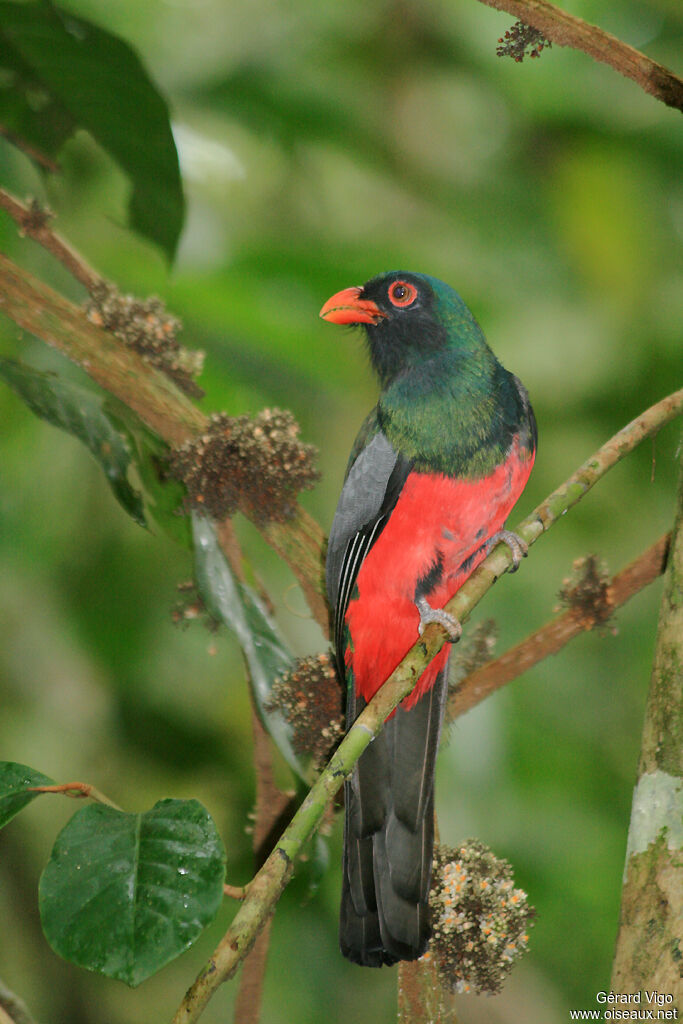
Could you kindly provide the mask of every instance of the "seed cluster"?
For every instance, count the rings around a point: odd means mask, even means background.
[[[551,41],[544,37],[542,33],[521,21],[517,21],[498,41],[496,52],[499,57],[509,56],[518,63],[523,62],[525,56],[538,59],[543,49],[552,47]]]
[[[304,658],[298,661],[294,669],[275,682],[267,708],[269,710],[280,709],[293,728],[292,746],[299,755],[311,755],[316,771],[324,765],[344,733],[343,720],[342,693],[330,655],[324,653],[317,656]]]
[[[507,861],[497,858],[486,845],[476,840],[468,840],[458,849],[436,847],[430,905],[433,935],[425,957],[433,958],[446,983],[455,991],[495,994],[499,992],[514,963],[526,952],[528,945],[528,931],[534,911],[528,905],[526,892],[514,886],[511,866]]]
[[[558,594],[561,605],[574,611],[593,628],[606,625],[613,614],[613,607],[609,592],[609,576],[605,565],[596,555],[592,554],[576,559],[573,564],[573,577],[565,578]]]
[[[257,521],[286,521],[293,513],[297,492],[312,487],[319,477],[314,461],[316,453],[314,446],[300,442],[298,425],[290,412],[275,408],[262,410],[253,418],[245,415],[235,418],[223,413],[212,415],[208,432],[175,450],[170,461],[170,472],[186,484],[190,506],[202,510],[218,520],[233,514],[239,506],[245,507]]]
[[[122,341],[167,375],[187,394],[193,397],[203,397],[203,391],[195,382],[193,378],[201,373],[204,356],[203,352],[189,350],[182,347],[176,338],[182,326],[181,321],[167,312],[162,301],[154,296],[144,300],[120,293],[110,282],[103,282],[94,289],[85,305],[85,311],[89,320],[97,326],[110,330]]]

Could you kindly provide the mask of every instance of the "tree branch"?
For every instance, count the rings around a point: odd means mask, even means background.
[[[29,787],[29,791],[45,794],[51,793],[64,795],[73,798],[91,799],[94,801],[110,807],[116,810],[122,810],[104,794],[99,791],[94,785],[77,781],[70,783]]]
[[[256,803],[253,842],[256,869],[261,867],[273,845],[275,828],[281,823],[292,802],[292,794],[283,793],[275,783],[272,768],[272,750],[269,738],[258,716],[252,700],[252,721],[254,740],[254,762],[256,777]],[[267,961],[272,916],[266,922],[244,963],[234,1010],[234,1021],[238,1024],[259,1024],[263,984]]]
[[[591,630],[601,622],[577,609],[570,608],[497,658],[485,664],[462,679],[449,700],[447,713],[453,719],[475,706],[491,694],[547,657],[556,653],[572,639],[584,631]],[[666,534],[612,579],[608,584],[606,598],[610,611],[615,610],[665,571],[670,535]]]
[[[91,323],[81,309],[0,253],[0,310],[18,325],[58,350],[88,373],[90,377],[134,411],[153,432],[170,446],[176,447],[207,430],[208,419],[176,386],[172,381],[111,333]],[[267,522],[255,524],[266,540],[290,567],[300,584],[313,615],[326,633],[328,628],[328,611],[322,592],[322,557],[323,535],[319,526],[305,510],[297,506],[294,516],[286,523]]]
[[[646,709],[637,784],[634,791],[625,866],[619,927],[611,984],[616,992],[631,994],[654,989],[673,998],[681,991],[681,951],[683,947],[683,889],[681,884],[683,857],[683,464],[681,460],[678,506],[659,617],[655,655]]]
[[[522,22],[540,31],[546,39],[559,46],[566,46],[582,51],[597,61],[607,64],[623,75],[630,78],[644,90],[667,105],[683,111],[683,80],[671,71],[609,33],[567,12],[545,0],[479,0],[483,3],[495,9],[507,12]]]
[[[0,206],[9,214],[19,227],[20,234],[31,237],[49,252],[91,293],[99,286],[103,284],[103,278],[87,265],[81,256],[74,250],[55,232],[48,225],[52,216],[48,211],[40,208],[36,202],[26,206],[4,189],[0,189]]]
[[[446,987],[439,974],[437,963],[433,958],[428,960],[423,959],[415,961],[401,961],[398,966],[398,991],[397,1024],[414,1024],[419,1021],[427,1021],[431,1024],[458,1024],[457,1019],[454,994]]]
[[[232,977],[263,927],[291,876],[295,859],[318,825],[328,804],[391,712],[412,690],[426,667],[446,641],[445,631],[438,624],[431,624],[354,723],[309,792],[262,868],[250,884],[248,893],[226,934],[188,992],[173,1019],[173,1024],[191,1024],[197,1020],[219,986]],[[653,434],[683,410],[683,389],[662,400],[620,431],[527,517],[516,530],[530,545],[583,497],[602,476],[645,438]],[[511,564],[511,555],[505,544],[495,548],[445,607],[462,622],[466,620],[476,604]]]

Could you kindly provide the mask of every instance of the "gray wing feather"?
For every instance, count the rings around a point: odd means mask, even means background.
[[[378,517],[383,505],[388,484],[398,459],[397,453],[384,434],[380,430],[361,452],[349,470],[338,502],[329,537],[326,567],[326,584],[329,603],[333,609],[338,605],[341,572],[348,546],[362,528]]]

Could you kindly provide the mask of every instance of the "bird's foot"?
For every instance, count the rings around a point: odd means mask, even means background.
[[[432,607],[424,596],[418,598],[415,602],[420,615],[420,620],[418,628],[419,635],[422,636],[425,628],[429,623],[435,622],[441,625],[447,631],[449,642],[454,643],[458,641],[462,633],[462,627],[459,621],[449,613],[442,609],[436,609]]]
[[[495,533],[488,541],[486,546],[487,550],[487,554],[499,543],[505,543],[511,552],[512,558],[512,565],[509,571],[511,573],[516,572],[523,558],[527,557],[528,553],[528,545],[520,536],[511,531],[503,529]]]

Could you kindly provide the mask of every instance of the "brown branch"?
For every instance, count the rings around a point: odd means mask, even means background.
[[[4,137],[9,142],[46,170],[56,174],[60,169],[59,163],[37,148],[29,143],[19,135],[11,130],[4,124],[0,122],[0,135]]]
[[[556,653],[572,639],[584,631],[590,630],[605,621],[570,608],[499,657],[485,664],[464,678],[449,701],[448,714],[452,719],[462,714],[545,658]],[[665,571],[670,538],[667,533],[612,579],[608,585],[606,598],[609,608],[614,611]]]
[[[43,794],[57,794],[78,799],[84,799],[88,798],[113,808],[116,810],[121,810],[118,806],[91,784],[76,781],[70,783],[47,785],[33,787],[29,787],[27,791]]]
[[[251,688],[251,708],[254,745],[254,765],[256,781],[256,798],[253,836],[254,874],[261,868],[276,841],[280,831],[289,821],[293,813],[292,794],[286,794],[276,785],[272,765],[273,750],[267,733],[260,719]],[[259,1024],[264,979],[267,963],[272,917],[267,919],[244,961],[234,1011],[234,1020],[240,1024]],[[244,558],[231,519],[226,519],[218,526],[217,533],[222,548],[233,572],[240,582],[245,583]],[[247,897],[249,885],[242,888],[225,885],[224,890],[227,895],[242,901]],[[262,592],[261,596],[267,605],[271,604],[268,593]]]
[[[453,993],[444,985],[435,960],[423,958],[417,961],[400,961],[398,972],[398,1005],[397,1020],[398,1024],[413,1024],[418,1021],[427,1021],[431,1024],[457,1024],[455,1001]]]
[[[26,206],[4,189],[0,189],[0,205],[18,225],[21,234],[31,237],[49,252],[92,294],[96,287],[103,284],[103,279],[55,232],[48,226],[51,218],[49,211],[42,209],[34,202]]]
[[[282,792],[275,783],[272,767],[272,748],[267,734],[252,703],[252,720],[254,740],[254,760],[256,775],[256,804],[253,843],[255,858],[255,872],[261,868],[277,839],[281,830],[292,816],[292,796]],[[244,962],[234,1009],[234,1020],[240,1024],[259,1024],[263,985],[266,968],[272,916],[264,926]]]
[[[91,378],[133,410],[154,433],[173,448],[205,432],[209,420],[172,382],[114,335],[89,321],[84,311],[0,253],[0,310],[22,328],[40,338],[85,370]],[[314,617],[326,633],[328,626],[328,612],[322,592],[322,558],[323,536],[321,528],[305,510],[297,505],[294,516],[286,523],[255,523],[266,540],[291,568],[301,587]]]
[[[248,886],[235,886],[225,883],[223,887],[224,896],[239,901],[245,899],[248,891]]]
[[[559,46],[566,46],[582,51],[597,61],[607,64],[623,75],[630,78],[644,90],[667,105],[683,111],[683,80],[671,71],[609,33],[567,12],[545,0],[479,0],[485,4],[495,9],[507,12],[522,22],[540,31],[546,39]]]
[[[253,835],[254,867],[255,873],[262,867],[280,832],[292,816],[292,794],[285,794],[275,783],[272,761],[273,752],[268,735],[258,715],[252,688],[251,693],[252,728],[254,743],[254,765],[256,781],[256,800]],[[240,1024],[258,1024],[260,1014],[272,919],[268,919],[244,961],[234,1011],[234,1020]],[[245,582],[243,555],[231,519],[226,519],[216,529],[219,540],[233,572],[241,583]],[[241,888],[225,885],[224,890],[227,896],[241,900],[246,898],[250,886]],[[270,606],[270,598],[264,591],[261,598]]]
[[[0,309],[18,325],[41,339],[83,368],[90,377],[133,410],[150,429],[170,445],[179,445],[203,429],[208,420],[170,380],[112,334],[90,322],[84,311],[0,254]]]

